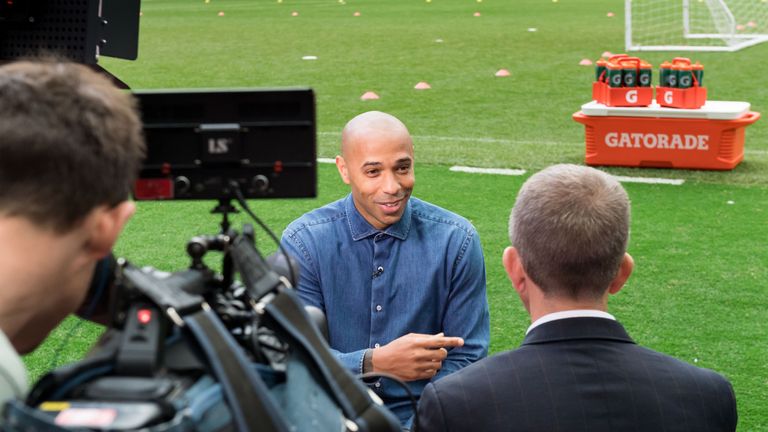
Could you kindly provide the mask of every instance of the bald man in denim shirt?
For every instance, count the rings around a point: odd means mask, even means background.
[[[320,308],[328,317],[330,346],[341,362],[354,374],[370,372],[391,374],[404,381],[417,398],[426,385],[486,356],[489,342],[489,323],[484,260],[478,234],[470,222],[460,216],[410,196],[415,183],[412,139],[405,125],[392,115],[369,111],[351,119],[342,132],[342,152],[335,160],[342,180],[351,187],[351,195],[304,215],[289,225],[283,234],[282,244],[299,262],[301,267],[298,293],[305,303]],[[412,408],[406,391],[391,380],[382,379],[371,382],[372,388],[398,416],[405,427],[410,427]]]

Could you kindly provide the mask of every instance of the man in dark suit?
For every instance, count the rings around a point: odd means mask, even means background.
[[[534,175],[522,186],[510,219],[510,238],[514,246],[504,250],[503,264],[532,321],[521,347],[483,360],[427,386],[422,394],[419,410],[420,432],[443,431],[735,431],[737,420],[735,397],[730,383],[718,373],[690,365],[663,354],[636,345],[607,309],[608,296],[619,291],[632,272],[633,260],[626,252],[629,233],[630,210],[627,194],[617,181],[601,171],[573,165],[556,165]]]

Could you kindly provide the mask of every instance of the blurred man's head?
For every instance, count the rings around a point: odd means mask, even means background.
[[[415,183],[414,170],[413,145],[409,132],[403,123],[393,116],[381,112],[373,111],[361,114],[349,121],[342,132],[341,155],[336,157],[336,163],[343,181],[351,186],[353,200],[358,211],[374,228],[383,229],[398,222],[402,216]]]
[[[618,291],[631,272],[632,262],[626,251],[629,237],[630,207],[626,192],[617,180],[602,172],[591,168],[573,165],[555,165],[531,176],[521,188],[511,215],[509,225],[510,239],[514,247],[505,252],[505,266],[521,265],[526,278],[533,282],[546,297],[588,302],[600,302],[610,292]],[[514,255],[515,262],[508,263],[509,255]]]
[[[19,62],[0,67],[0,194],[0,214],[7,216],[22,216],[37,224],[62,232],[79,223],[90,210],[101,205],[114,206],[128,198],[144,152],[141,124],[135,110],[135,102],[130,94],[117,90],[108,79],[80,65],[50,62],[46,63]]]
[[[18,350],[24,352],[33,349],[58,322],[78,307],[85,294],[96,262],[109,253],[120,231],[135,209],[128,197],[145,151],[141,125],[132,96],[115,88],[108,79],[81,65],[51,61],[11,63],[0,68],[0,326]]]

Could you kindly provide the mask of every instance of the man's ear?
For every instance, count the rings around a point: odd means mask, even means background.
[[[523,296],[523,293],[526,289],[527,276],[522,266],[522,263],[518,251],[513,247],[508,247],[504,250],[502,258],[504,267],[509,278],[519,295]]]
[[[102,206],[96,208],[87,216],[86,223],[88,233],[87,252],[95,259],[100,259],[107,255],[112,249],[117,239],[123,228],[135,211],[135,203],[128,201],[124,201],[113,207]]]
[[[625,253],[623,258],[618,272],[616,276],[610,285],[608,289],[608,293],[615,294],[620,291],[630,276],[633,270],[634,266],[634,261],[632,257],[627,253]]]
[[[350,181],[348,169],[346,162],[342,156],[336,155],[335,162],[340,175],[345,184],[350,184]]]

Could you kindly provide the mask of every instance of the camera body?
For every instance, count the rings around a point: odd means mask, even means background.
[[[249,265],[258,270],[258,279],[272,286],[263,295],[274,295],[291,287],[288,279],[275,273],[254,247],[252,237],[232,231],[227,234],[194,237],[186,247],[192,263],[189,269],[173,273],[163,272],[150,267],[139,268],[124,259],[107,258],[100,263],[95,272],[86,308],[109,310],[110,328],[85,360],[49,374],[31,392],[28,403],[47,415],[55,425],[68,428],[91,428],[115,430],[128,430],[184,424],[191,430],[227,430],[233,427],[233,418],[220,385],[212,372],[211,358],[206,358],[183,318],[205,309],[223,325],[220,337],[231,337],[256,373],[260,369],[270,378],[285,372],[289,349],[261,320],[255,307],[261,299],[255,297],[255,291],[228,275],[218,274],[203,264],[203,257],[210,251],[222,252],[225,262],[232,260],[234,244],[249,252]]]
[[[96,270],[89,300],[93,304],[109,303],[111,326],[86,359],[47,374],[30,393],[25,405],[11,404],[6,413],[9,430],[81,430],[180,430],[205,431],[250,430],[346,430],[351,422],[339,403],[347,396],[327,391],[340,378],[352,378],[329,363],[327,346],[316,324],[324,325],[317,312],[307,313],[293,292],[289,278],[298,274],[287,256],[263,258],[254,245],[250,227],[244,227],[244,235],[231,230],[226,234],[193,237],[186,246],[191,262],[189,269],[169,274],[149,267],[139,268],[123,259],[105,259]],[[374,420],[356,420],[361,424],[382,424],[376,430],[397,430],[397,420],[380,405],[367,413]],[[211,251],[222,252],[225,269],[232,269],[233,274],[217,273],[206,266],[202,258]],[[363,386],[356,382],[358,397],[366,394]],[[249,420],[243,409],[258,412]]]

